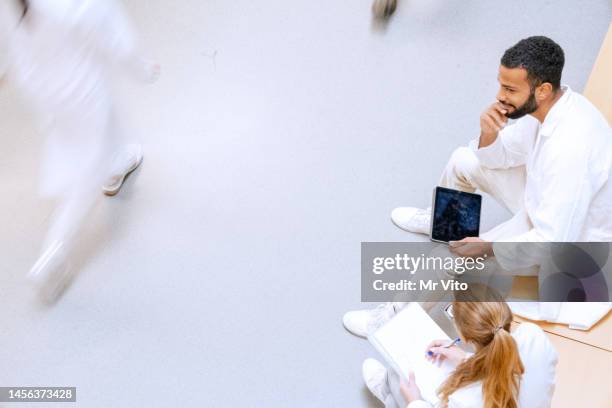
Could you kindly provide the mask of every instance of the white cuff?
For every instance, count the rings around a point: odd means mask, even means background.
[[[423,400],[416,400],[412,402],[405,408],[432,408],[433,406],[429,403]]]
[[[493,169],[502,167],[504,160],[504,146],[502,140],[501,134],[498,135],[493,143],[485,147],[479,148],[474,151],[479,160],[482,165],[488,168]],[[475,144],[478,148],[479,139],[478,139]]]

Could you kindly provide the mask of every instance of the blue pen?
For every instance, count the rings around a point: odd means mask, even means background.
[[[449,348],[461,342],[460,338],[456,338],[456,339],[452,341],[452,342],[447,345],[443,346],[440,347],[444,348]],[[427,350],[427,355],[432,356],[435,354],[433,352],[429,350],[428,352]]]

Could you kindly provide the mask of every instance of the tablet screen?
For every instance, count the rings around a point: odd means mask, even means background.
[[[432,233],[431,238],[434,240],[447,242],[460,240],[466,237],[475,237],[479,236],[479,232],[481,205],[482,197],[479,195],[441,187],[437,187],[435,191],[432,226]]]

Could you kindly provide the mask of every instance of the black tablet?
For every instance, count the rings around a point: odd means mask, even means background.
[[[482,196],[478,194],[470,193],[442,187],[435,187],[432,210],[431,241],[442,242],[457,241],[467,237],[479,237],[480,220]]]

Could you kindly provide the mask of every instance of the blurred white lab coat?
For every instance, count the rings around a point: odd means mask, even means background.
[[[27,18],[19,23],[19,16],[3,6],[0,33],[3,39],[0,68],[4,67],[8,79],[16,85],[35,114],[42,132],[46,138],[41,166],[41,195],[56,196],[80,186],[100,186],[108,175],[110,158],[121,142],[121,134],[114,110],[109,78],[114,66],[122,66],[145,79],[147,66],[136,52],[135,37],[120,4],[114,0],[32,0]]]

